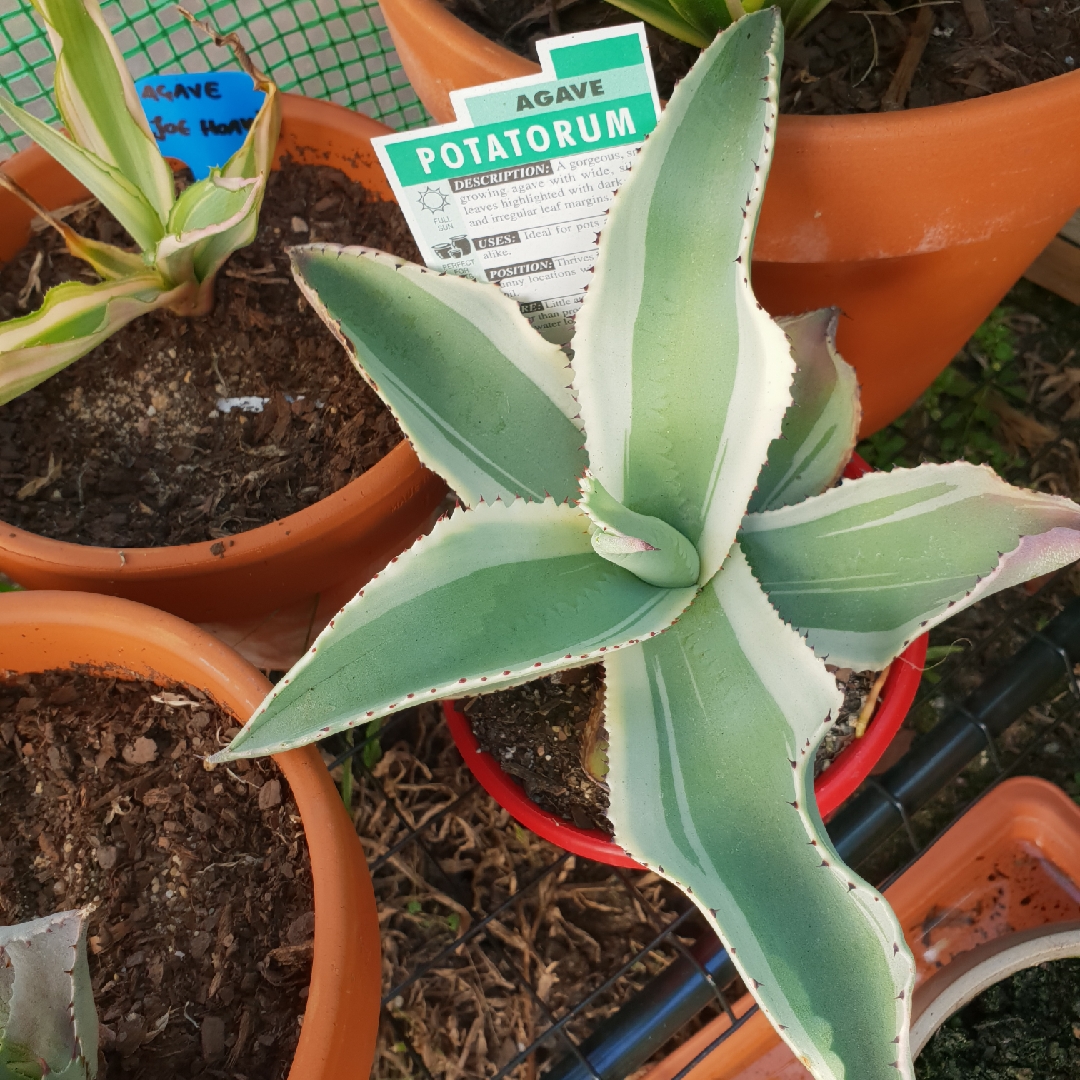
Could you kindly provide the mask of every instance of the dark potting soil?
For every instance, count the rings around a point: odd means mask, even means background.
[[[917,1080],[1080,1080],[1080,959],[1067,959],[1024,970],[985,991],[940,1028],[914,1063]]]
[[[226,742],[237,723],[200,693],[186,686],[160,686],[57,671],[0,684],[0,923],[9,924],[92,903],[88,935],[90,968],[102,1035],[102,1080],[199,1077],[277,1080],[286,1075],[298,1040],[309,978],[314,922],[310,863],[298,813],[280,773],[269,759],[207,770],[199,758]]]
[[[285,246],[314,240],[367,244],[415,261],[420,258],[398,205],[375,198],[334,168],[288,165],[271,176],[255,242],[232,256],[217,279],[215,312],[195,320],[158,312],[137,318],[80,361],[0,408],[0,520],[50,538],[104,546],[160,546],[216,539],[280,519],[326,497],[373,465],[403,438],[394,420],[292,281]],[[46,288],[64,280],[94,280],[86,265],[68,255],[55,231],[44,227],[0,274],[0,320],[34,310]],[[73,211],[67,219],[83,235],[124,244],[122,230],[100,205],[93,201]],[[248,396],[266,400],[260,413],[218,409],[218,400]]]
[[[787,39],[781,83],[781,113],[834,114],[878,111],[883,108],[924,107],[998,92],[1076,70],[1080,63],[1080,9],[1073,0],[936,0],[929,5],[896,0],[833,0],[797,39]],[[542,37],[634,21],[634,17],[600,0],[441,0],[447,7],[477,31],[522,55],[536,60],[535,41]],[[648,26],[647,30],[660,96],[666,98],[695,60],[698,50]],[[893,81],[910,40],[912,53],[904,70],[913,65],[912,76]],[[914,53],[923,41],[926,48],[913,66]]]
[[[603,668],[599,664],[560,672],[520,686],[464,700],[460,705],[481,748],[493,756],[505,771],[520,782],[531,801],[582,828],[598,828],[611,835],[613,830],[607,819],[609,800],[606,785],[595,777],[606,772],[606,736],[601,723]],[[846,697],[839,716],[821,741],[815,761],[815,776],[820,775],[855,737],[855,723],[874,682],[875,673],[844,670],[833,672]]]

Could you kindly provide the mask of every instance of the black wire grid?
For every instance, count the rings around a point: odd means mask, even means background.
[[[682,1078],[748,1020],[755,1008],[736,1019],[731,1005],[744,990],[737,984],[719,985],[684,939],[708,934],[692,905],[668,920],[651,905],[625,870],[603,867],[639,902],[656,934],[632,957],[606,974],[601,984],[559,1016],[553,1014],[504,945],[486,930],[572,857],[565,852],[521,882],[513,895],[486,911],[471,908],[469,891],[442,866],[423,835],[472,798],[489,798],[474,782],[416,829],[411,828],[392,797],[387,800],[398,815],[405,834],[370,864],[373,875],[411,844],[422,850],[432,885],[470,910],[474,921],[467,929],[418,965],[383,995],[384,1014],[410,1058],[415,1076],[434,1079],[388,1006],[417,980],[441,977],[435,972],[468,943],[480,940],[501,972],[528,994],[543,1023],[542,1033],[493,1074],[493,1080],[510,1076],[532,1057],[541,1076],[553,1062],[571,1060],[589,1080],[613,1080],[595,1069],[569,1028],[635,966],[661,951],[670,959],[680,955],[693,964],[712,989],[711,1015],[726,1014],[731,1025],[676,1076]],[[1063,657],[1060,680],[1052,692],[995,740],[983,721],[971,714],[970,721],[985,739],[985,751],[956,779],[914,815],[898,805],[903,827],[856,869],[883,888],[980,797],[1006,777],[1019,774],[1041,775],[1067,786],[1080,779],[1080,695],[1071,660],[1060,646],[1050,643]],[[963,709],[963,700],[988,672],[995,670],[1025,642],[1033,639],[1073,594],[1069,582],[1060,575],[1032,596],[1020,588],[988,599],[934,634],[939,642],[950,643],[960,637],[963,650],[925,677],[909,717],[923,733],[950,710]],[[389,747],[408,729],[408,716],[404,714],[336,756],[328,767],[351,764],[363,784],[381,784],[363,762],[363,748],[376,737]]]

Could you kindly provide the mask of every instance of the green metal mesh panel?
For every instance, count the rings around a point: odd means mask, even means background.
[[[398,129],[429,122],[399,63],[376,0],[195,0],[184,5],[199,17],[209,17],[222,33],[237,30],[246,49],[282,90],[330,100],[355,109]],[[200,72],[236,66],[228,50],[215,47],[178,14],[174,0],[103,0],[101,7],[135,78],[155,73]],[[54,64],[46,33],[26,0],[0,0],[0,88],[31,113],[50,122],[59,119],[50,96]],[[5,118],[0,118],[0,160],[29,141]]]

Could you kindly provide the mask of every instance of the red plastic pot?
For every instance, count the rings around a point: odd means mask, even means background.
[[[608,865],[643,869],[601,830],[581,828],[536,805],[526,794],[523,787],[505,771],[492,755],[480,749],[466,716],[449,700],[441,705],[454,742],[475,779],[516,820],[542,838],[570,852]],[[892,664],[872,719],[863,737],[848,745],[815,782],[815,794],[822,817],[827,819],[863,782],[881,758],[903,723],[921,680],[929,637],[925,634],[916,639]],[[858,478],[872,469],[856,454],[845,470],[845,477]]]

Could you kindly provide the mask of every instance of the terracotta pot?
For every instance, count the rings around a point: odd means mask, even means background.
[[[1051,929],[1071,930],[1074,943],[1080,885],[1080,809],[1059,788],[1039,778],[1019,777],[1005,781],[977,803],[884,892],[899,919],[917,964],[913,1034],[925,1043],[943,1010],[932,1002],[957,1002],[990,970],[982,964],[997,952],[1016,958],[1015,948]],[[726,1017],[710,1023],[644,1076],[642,1080],[799,1080],[810,1080],[810,1076],[758,1011],[688,1072],[681,1072],[729,1027]],[[746,996],[733,1009],[740,1018],[753,1003]]]
[[[373,1059],[380,1007],[381,967],[378,920],[372,885],[359,839],[316,748],[312,745],[274,756],[291,789],[302,818],[311,860],[315,902],[314,956],[305,1020],[289,1077],[293,1080],[335,1080],[340,1077],[366,1077]],[[83,665],[121,677],[183,682],[199,688],[242,721],[247,718],[271,687],[264,677],[231,649],[199,629],[172,616],[126,600],[83,593],[27,592],[0,595],[0,671],[26,673]]]
[[[862,436],[874,432],[903,412],[934,379],[1080,204],[1080,74],[1079,70],[1037,84],[966,102],[891,113],[835,116],[782,116],[753,255],[754,287],[763,305],[778,316],[836,304],[843,310],[838,339],[840,352],[857,369],[863,392]],[[379,0],[409,82],[439,122],[454,120],[449,90],[534,73],[540,69],[467,28],[435,0]]]
[[[76,544],[43,538],[0,522],[0,572],[27,588],[78,590],[116,595],[158,607],[210,629],[264,668],[290,667],[345,600],[428,527],[446,489],[442,481],[423,467],[405,440],[375,466],[331,496],[281,520],[222,540],[159,548],[115,549]],[[334,166],[387,199],[393,197],[369,142],[391,129],[340,106],[284,94],[278,154],[304,163]],[[4,163],[3,169],[49,209],[86,199],[86,190],[41,150],[34,146]],[[28,240],[31,212],[11,195],[0,190],[0,261],[12,258]]]
[[[644,869],[599,829],[583,829],[536,805],[526,794],[523,787],[501,768],[501,764],[490,754],[481,750],[465,714],[456,708],[456,702],[444,701],[441,706],[453,739],[466,764],[478,782],[516,820],[542,838],[570,852],[608,865]],[[885,681],[874,715],[862,738],[849,744],[814,782],[815,795],[822,818],[827,820],[872,772],[897,734],[917,692],[925,662],[928,634],[918,637],[894,662]],[[856,453],[845,470],[847,478],[856,478],[872,470]]]

